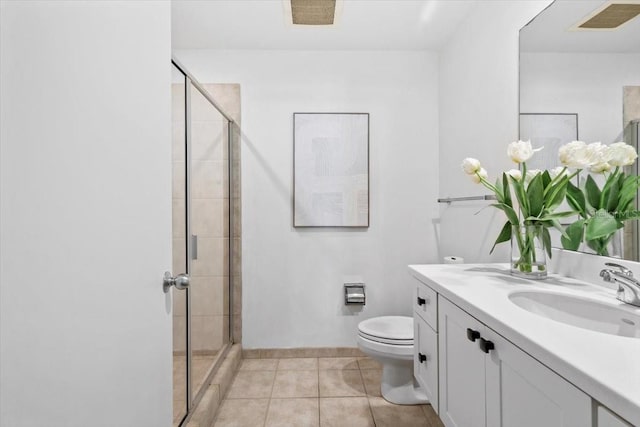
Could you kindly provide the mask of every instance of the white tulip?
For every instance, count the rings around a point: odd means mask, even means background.
[[[635,161],[638,156],[634,147],[623,142],[617,142],[610,145],[609,148],[609,159],[608,163],[612,166],[625,166],[632,165]]]
[[[569,174],[568,170],[564,167],[561,166],[554,168],[549,171],[550,177],[553,179],[557,177],[562,174],[563,175],[568,176]]]
[[[533,149],[530,141],[515,141],[509,144],[507,151],[508,156],[516,163],[520,163],[525,162],[531,158],[535,152],[542,150],[543,147],[537,149]]]
[[[558,151],[559,159],[560,163],[565,166],[569,167],[582,169],[586,166],[584,160],[586,149],[586,143],[579,141],[573,141],[560,147]]]
[[[480,161],[474,158],[465,158],[462,163],[461,166],[465,173],[470,175],[474,175],[477,172],[481,170],[481,166]]]
[[[505,173],[509,176],[510,176],[517,181],[520,181],[522,178],[522,172],[518,169],[512,169],[508,171]]]
[[[531,169],[526,172],[525,181],[527,183],[528,183],[537,175],[542,173],[542,171],[538,169]]]
[[[587,157],[591,160],[590,166],[600,165],[600,164],[608,162],[610,155],[610,151],[609,147],[599,142],[595,142],[587,145],[586,148]]]
[[[590,166],[589,170],[593,173],[602,173],[610,171],[612,167],[611,163],[605,162],[601,162],[603,163],[598,163],[594,165]]]
[[[595,142],[587,145],[587,144],[581,141],[573,141],[560,147],[558,151],[560,162],[565,166],[578,169],[590,168],[592,166],[607,162],[609,158],[609,148],[599,142]]]
[[[488,178],[488,174],[487,172],[484,168],[480,168],[475,174],[471,176],[472,181],[477,184],[481,183],[481,178],[485,180],[489,179]]]

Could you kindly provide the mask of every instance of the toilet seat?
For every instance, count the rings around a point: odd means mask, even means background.
[[[391,345],[406,346],[413,346],[413,320],[411,317],[399,316],[384,316],[369,319],[361,322],[358,326],[360,336],[369,340]]]

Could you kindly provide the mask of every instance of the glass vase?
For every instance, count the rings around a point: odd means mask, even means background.
[[[512,225],[511,246],[511,274],[519,277],[536,280],[545,279],[547,275],[546,255],[543,244],[543,237],[544,227],[541,225]]]

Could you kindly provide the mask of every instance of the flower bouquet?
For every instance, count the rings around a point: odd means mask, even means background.
[[[569,174],[566,167],[557,168],[551,171],[529,170],[526,163],[540,148],[533,150],[530,141],[516,141],[508,145],[507,153],[511,160],[520,165],[520,169],[513,169],[503,173],[493,184],[488,181],[488,174],[477,159],[465,158],[461,167],[475,182],[483,185],[495,194],[497,203],[490,205],[505,212],[507,220],[500,232],[491,250],[492,253],[496,245],[508,241],[512,241],[511,270],[512,274],[529,278],[541,279],[547,277],[545,252],[551,258],[551,238],[548,228],[553,227],[557,229],[564,235],[564,231],[558,219],[577,214],[573,211],[555,212],[564,200],[569,182],[573,175]]]
[[[578,173],[585,170],[595,174],[604,174],[604,184],[600,188],[591,174],[587,175],[584,185],[580,188],[569,182],[567,188],[567,202],[579,214],[580,218],[568,226],[561,240],[564,249],[578,250],[583,241],[598,255],[610,256],[608,247],[616,232],[624,226],[624,221],[640,218],[634,202],[640,185],[640,177],[625,173],[624,167],[634,164],[638,156],[634,148],[622,141],[607,146],[598,142],[587,144],[581,141],[573,141],[560,148],[559,153],[560,161],[567,167],[575,168]]]

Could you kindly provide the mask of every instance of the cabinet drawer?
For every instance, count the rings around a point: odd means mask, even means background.
[[[437,293],[427,286],[416,280],[416,289],[414,301],[414,312],[427,322],[427,323],[434,331],[438,332],[437,317]]]
[[[423,321],[420,317],[414,316],[414,375],[419,384],[425,392],[435,412],[439,412],[438,399],[438,337],[436,332]]]

